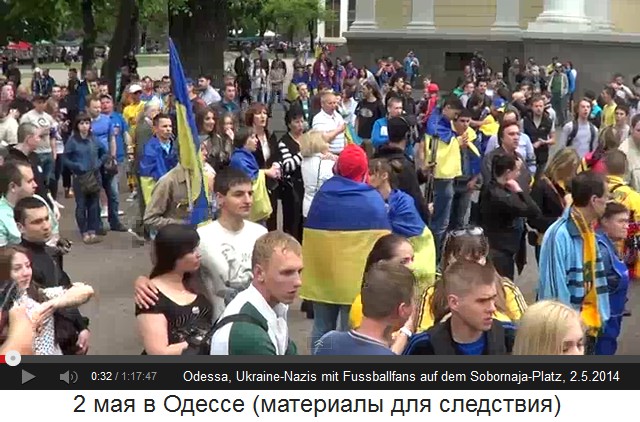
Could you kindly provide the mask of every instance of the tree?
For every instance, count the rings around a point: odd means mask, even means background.
[[[218,78],[221,79],[224,72],[224,53],[227,43],[229,0],[187,0],[182,3],[170,3],[169,24],[169,32],[179,52],[185,72],[190,76],[197,77],[201,74],[211,74],[216,83]]]
[[[334,15],[333,11],[327,9],[317,0],[268,0],[264,12],[267,16],[271,16],[275,22],[285,26],[285,30],[289,35],[291,39],[297,31],[306,30],[309,36],[311,48],[313,51],[318,21],[325,21],[331,19]]]

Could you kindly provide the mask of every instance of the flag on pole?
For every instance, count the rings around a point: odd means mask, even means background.
[[[187,82],[178,52],[172,40],[169,38],[170,52],[170,74],[175,103],[180,165],[189,171],[190,177],[189,183],[191,224],[198,225],[209,220],[209,205],[207,197],[203,162],[200,150],[200,142],[193,112],[187,89]]]

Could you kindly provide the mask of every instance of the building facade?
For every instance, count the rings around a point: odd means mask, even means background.
[[[640,71],[634,61],[635,50],[640,46],[640,23],[635,17],[640,8],[640,0],[319,0],[329,9],[335,11],[333,20],[318,24],[318,36],[323,43],[346,43],[348,51],[358,62],[372,64],[381,56],[403,57],[410,48],[422,59],[424,70],[436,77],[446,78],[448,82],[455,81],[459,63],[455,58],[465,56],[477,50],[482,51],[493,69],[500,70],[504,57],[534,57],[545,65],[553,55],[574,63],[578,69],[584,68],[579,88],[597,88],[611,73],[619,72],[631,77]]]

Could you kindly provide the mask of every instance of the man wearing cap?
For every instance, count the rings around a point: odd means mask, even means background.
[[[34,109],[28,112],[22,116],[20,123],[31,123],[40,129],[40,142],[35,151],[39,157],[43,175],[43,179],[47,184],[53,175],[56,156],[55,138],[51,137],[51,131],[56,123],[52,116],[45,112],[46,98],[40,95],[36,95],[33,99],[33,103]]]
[[[130,133],[133,136],[137,122],[144,108],[144,104],[141,100],[141,96],[143,91],[141,86],[137,84],[133,84],[129,87],[128,91],[130,95],[131,103],[125,107],[123,111],[123,115],[129,127]]]
[[[565,121],[565,112],[564,101],[569,91],[569,83],[568,78],[561,63],[555,63],[554,70],[550,78],[548,86],[551,93],[551,106],[555,112],[558,125],[563,126]]]

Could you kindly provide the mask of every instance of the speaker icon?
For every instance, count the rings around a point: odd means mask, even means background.
[[[61,374],[60,373],[59,379],[67,384],[75,384],[78,380],[78,373],[74,371],[67,371]]]

